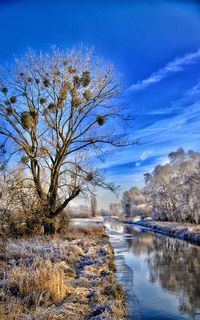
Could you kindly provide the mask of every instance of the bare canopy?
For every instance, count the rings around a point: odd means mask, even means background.
[[[27,178],[35,189],[42,206],[42,212],[50,218],[57,216],[66,207],[68,203],[82,192],[90,190],[96,186],[114,190],[113,184],[107,183],[100,173],[92,165],[92,160],[95,154],[101,156],[107,149],[107,145],[120,147],[128,144],[127,139],[118,132],[120,120],[123,118],[122,109],[117,99],[120,95],[120,82],[114,71],[113,67],[95,56],[91,50],[73,49],[65,54],[54,48],[52,55],[44,54],[36,54],[30,50],[23,59],[15,59],[14,67],[1,70],[0,79],[0,114],[1,118],[0,127],[0,135],[5,138],[10,148],[12,142],[12,152],[15,156],[13,161],[23,163]]]

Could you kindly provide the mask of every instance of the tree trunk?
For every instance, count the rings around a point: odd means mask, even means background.
[[[57,231],[56,228],[55,221],[57,216],[58,217],[60,215],[67,206],[71,200],[72,200],[77,196],[78,196],[81,190],[77,187],[72,193],[60,206],[56,207],[54,201],[49,201],[50,199],[48,201],[47,205],[44,205],[42,212],[42,218],[44,229],[44,233],[47,234],[53,234]],[[59,225],[58,228],[60,227]]]
[[[75,188],[74,190],[68,198],[54,211],[53,210],[50,214],[50,218],[54,218],[60,214],[65,208],[71,200],[72,200],[77,196],[79,195],[80,191],[81,191],[79,187]]]
[[[51,219],[47,218],[49,219],[45,219],[43,220],[44,234],[46,235],[51,234],[55,234],[56,230],[55,223],[54,219]]]

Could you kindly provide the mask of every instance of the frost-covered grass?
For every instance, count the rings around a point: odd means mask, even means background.
[[[0,256],[0,320],[70,320],[93,319],[97,316],[101,319],[126,319],[126,304],[123,289],[116,283],[114,269],[115,271],[113,252],[104,229],[101,225],[97,227],[70,227],[65,236],[38,236],[25,239],[9,240],[4,251]]]

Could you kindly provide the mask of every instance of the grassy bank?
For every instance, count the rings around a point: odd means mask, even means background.
[[[0,257],[0,320],[7,320],[78,320],[85,319],[89,320],[96,319],[126,319],[126,305],[124,293],[122,287],[116,283],[115,274],[115,268],[113,252],[104,228],[100,226],[98,227],[70,228],[65,236],[39,236],[23,239],[9,240],[2,251]]]

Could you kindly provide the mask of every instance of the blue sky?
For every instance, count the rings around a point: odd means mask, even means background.
[[[63,0],[0,0],[0,28],[1,32],[0,53],[0,65],[11,61],[13,54],[20,55],[25,53],[28,47],[38,50],[48,51],[53,43],[63,50],[81,42],[88,46],[94,46],[98,54],[113,62],[117,70],[124,75],[124,95],[129,104],[129,111],[135,118],[131,135],[140,139],[140,144],[109,155],[106,163],[101,165],[109,179],[120,185],[122,191],[136,185],[143,186],[143,173],[152,169],[155,165],[166,162],[168,153],[181,146],[187,149],[193,148],[196,150],[200,150],[200,6],[200,1],[168,0],[77,0],[73,1]],[[115,201],[114,197],[106,192],[100,192],[99,201],[106,204],[110,201]]]

